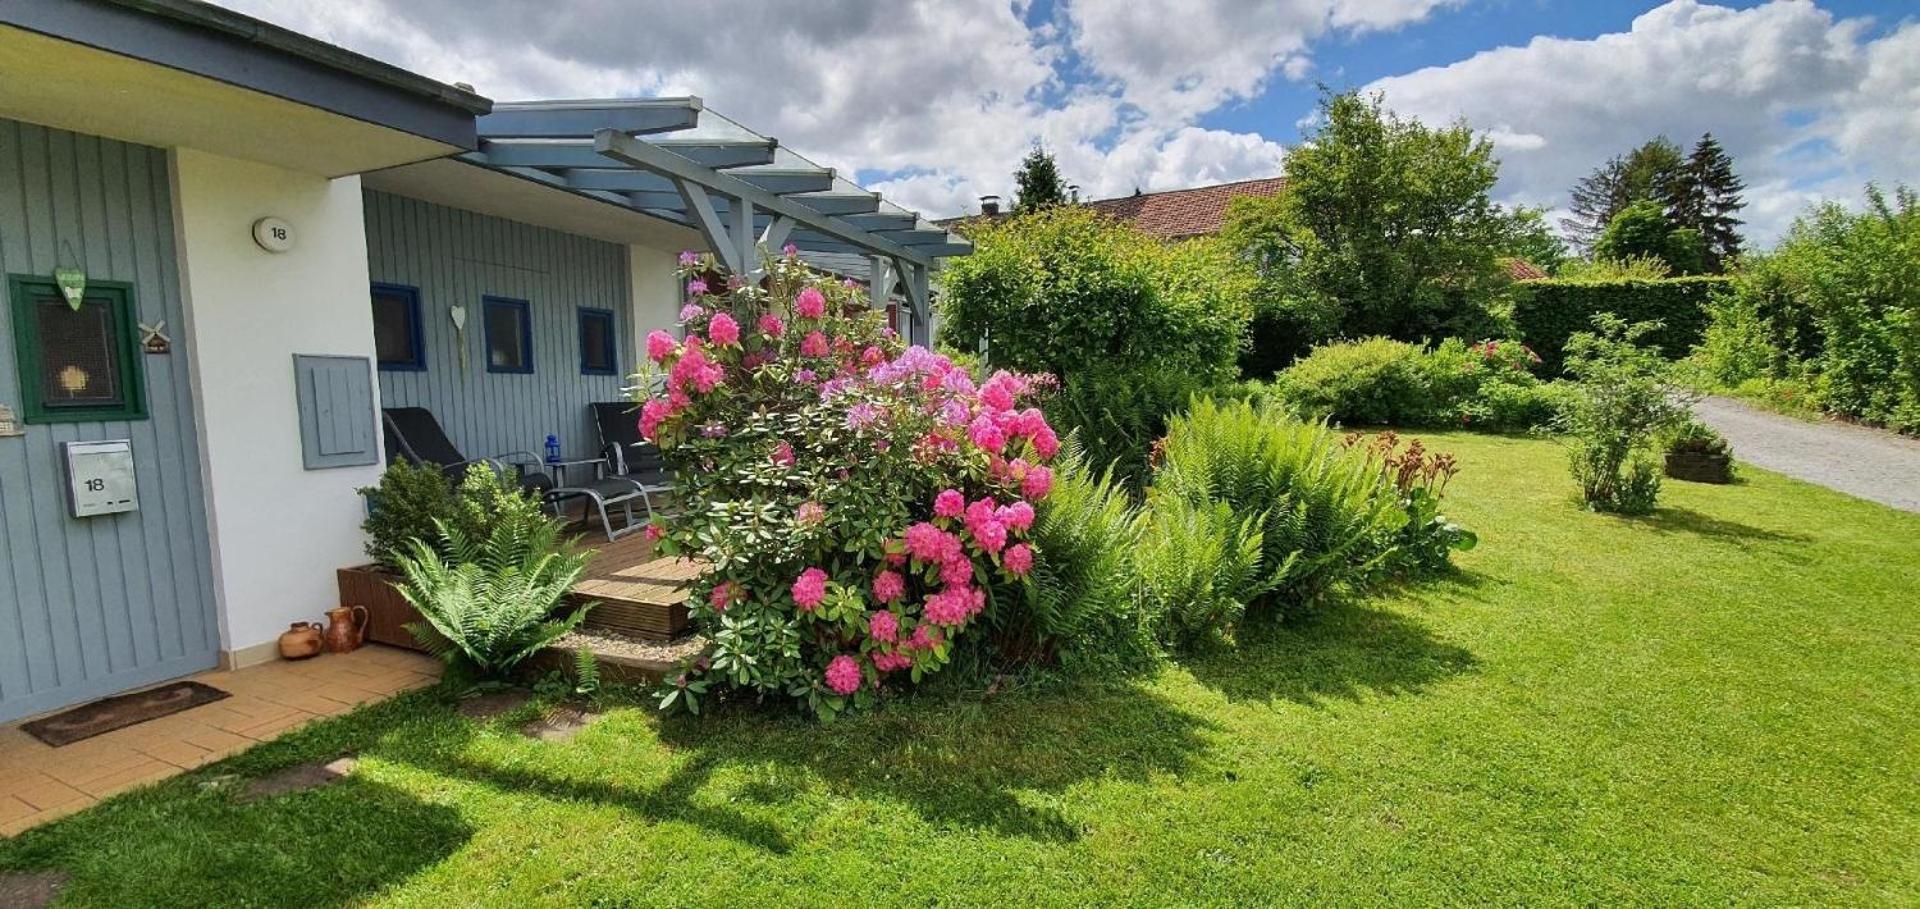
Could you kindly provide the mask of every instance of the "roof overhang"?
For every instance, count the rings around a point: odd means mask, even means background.
[[[454,153],[476,147],[475,116],[491,108],[489,100],[233,12],[190,0],[8,0],[0,10],[0,116],[149,145],[189,147],[335,177]]]
[[[777,248],[789,242],[804,251],[884,257],[898,262],[906,272],[931,266],[938,258],[967,254],[972,248],[965,240],[782,147],[777,140],[750,131],[705,109],[699,98],[509,102],[478,119],[479,148],[460,159],[545,187],[696,230],[727,267],[738,272],[755,271],[760,247]]]

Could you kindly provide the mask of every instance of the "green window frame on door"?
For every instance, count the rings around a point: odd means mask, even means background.
[[[24,423],[35,424],[114,421],[144,419],[149,415],[132,285],[121,282],[88,280],[83,297],[83,307],[96,307],[105,320],[102,355],[108,360],[116,380],[113,394],[105,400],[93,399],[86,403],[62,403],[59,389],[51,387],[45,365],[44,332],[42,314],[47,306],[69,309],[64,295],[53,280],[36,276],[10,275],[8,280],[15,350],[20,382],[21,407]]]

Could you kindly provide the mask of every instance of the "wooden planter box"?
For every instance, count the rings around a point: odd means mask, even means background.
[[[375,564],[337,569],[337,581],[341,606],[361,605],[367,608],[369,618],[366,637],[371,641],[418,651],[423,650],[415,638],[404,626],[409,623],[421,621],[422,617],[394,586],[400,577]]]
[[[1732,460],[1730,456],[1706,452],[1681,450],[1668,452],[1665,457],[1665,474],[1669,477],[1686,481],[1719,484],[1732,483]]]

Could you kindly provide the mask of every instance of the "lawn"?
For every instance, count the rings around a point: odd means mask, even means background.
[[[0,869],[59,868],[73,874],[63,903],[81,906],[760,906],[941,905],[1914,904],[1920,889],[1920,519],[1752,469],[1731,488],[1670,483],[1658,515],[1635,521],[1580,512],[1556,445],[1528,438],[1429,436],[1464,460],[1451,510],[1482,537],[1454,577],[1332,608],[1311,621],[1253,632],[1236,650],[1186,657],[1138,684],[918,698],[831,725],[743,711],[663,722],[644,709],[617,709],[564,745],[526,740],[514,728],[537,709],[479,724],[452,713],[442,692],[422,692],[318,727],[0,844]],[[326,789],[241,805],[231,779],[349,750],[362,758],[352,777]]]

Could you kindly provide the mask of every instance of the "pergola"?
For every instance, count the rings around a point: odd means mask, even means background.
[[[502,103],[478,118],[479,149],[461,156],[466,161],[561,190],[696,228],[728,271],[750,276],[761,270],[760,247],[775,250],[789,243],[819,259],[865,261],[873,306],[884,309],[897,286],[909,309],[908,338],[914,343],[929,344],[930,308],[929,271],[940,258],[971,253],[969,242],[782,147],[776,141],[704,109],[701,99],[689,97],[634,100],[549,101]]]

